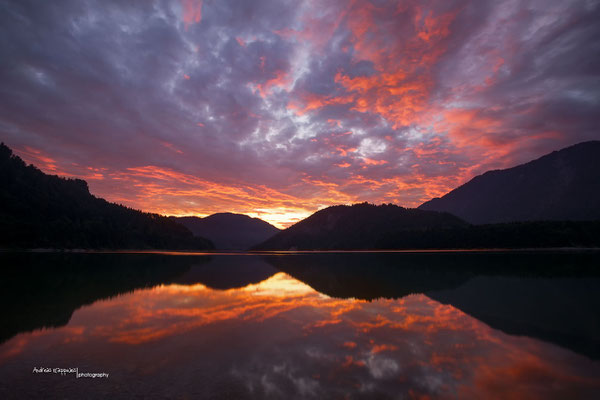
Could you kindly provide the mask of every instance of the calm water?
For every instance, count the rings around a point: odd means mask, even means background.
[[[468,253],[410,254],[194,255],[134,254],[5,254],[0,254],[2,321],[0,339],[0,398],[232,398],[334,398],[464,398],[575,399],[598,398],[600,391],[600,257],[599,253],[516,254]],[[54,368],[78,368],[79,373],[106,373],[108,378],[93,378],[52,372]],[[49,368],[49,372],[33,372],[35,368]]]

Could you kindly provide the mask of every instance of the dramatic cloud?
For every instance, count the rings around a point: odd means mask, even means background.
[[[285,226],[327,205],[360,201],[389,202],[411,207],[444,193],[487,169],[508,167],[571,144],[600,137],[600,1],[468,1],[464,0],[382,1],[183,0],[179,2],[63,0],[41,2],[0,1],[0,138],[25,159],[50,173],[85,178],[94,194],[134,207],[167,214],[209,214],[220,210],[246,213]]]

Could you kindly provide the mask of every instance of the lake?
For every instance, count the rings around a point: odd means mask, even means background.
[[[593,399],[600,393],[600,252],[555,252],[324,253],[218,254],[0,253],[1,273],[2,324],[0,332],[0,398],[108,398],[243,399],[265,398],[306,399],[456,399]]]

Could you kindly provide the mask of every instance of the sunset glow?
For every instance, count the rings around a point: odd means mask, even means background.
[[[594,1],[468,1],[464,0],[390,1],[272,1],[183,0],[158,4],[94,1],[83,7],[51,1],[37,3],[35,13],[20,1],[6,5],[0,18],[2,34],[12,43],[1,46],[0,138],[22,158],[51,174],[86,179],[93,195],[145,211],[178,216],[233,212],[259,217],[279,227],[288,226],[329,205],[368,201],[415,207],[458,186],[486,170],[509,167],[575,143],[599,138],[598,89],[600,62],[598,47],[600,4]]]

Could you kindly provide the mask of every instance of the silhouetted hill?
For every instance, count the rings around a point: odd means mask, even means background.
[[[351,206],[334,206],[320,211],[254,247],[253,250],[369,250],[410,249],[481,249],[500,248],[507,249],[530,248],[557,248],[566,247],[589,248],[600,247],[600,221],[536,221],[499,224],[471,225],[450,214],[412,209],[389,205],[375,206],[364,203]]]
[[[32,165],[28,166],[7,147],[2,142],[0,149],[0,247],[37,248],[171,249],[209,249],[214,247],[208,240],[193,236],[188,229],[164,216],[142,212],[106,201],[90,194],[86,182],[79,179],[67,179],[52,175],[47,175]]]
[[[385,237],[404,234],[408,232],[414,233],[463,227],[468,226],[465,222],[450,214],[404,208],[390,204],[377,206],[365,203],[350,206],[342,205],[329,207],[319,211],[307,218],[282,231],[253,249],[258,250],[318,250],[341,249],[373,249],[379,247],[378,243]]]
[[[278,228],[258,218],[252,218],[246,215],[229,213],[217,213],[204,218],[194,217],[172,217],[178,222],[185,226],[196,235],[207,238],[212,241],[217,249],[230,250],[245,250],[266,240],[280,231]]]
[[[546,155],[538,159],[509,169],[489,171],[471,180],[440,198],[433,199],[421,205],[419,209],[424,210],[449,212],[471,223],[478,224],[521,221],[562,220],[600,220],[600,141],[591,141],[578,144]]]

